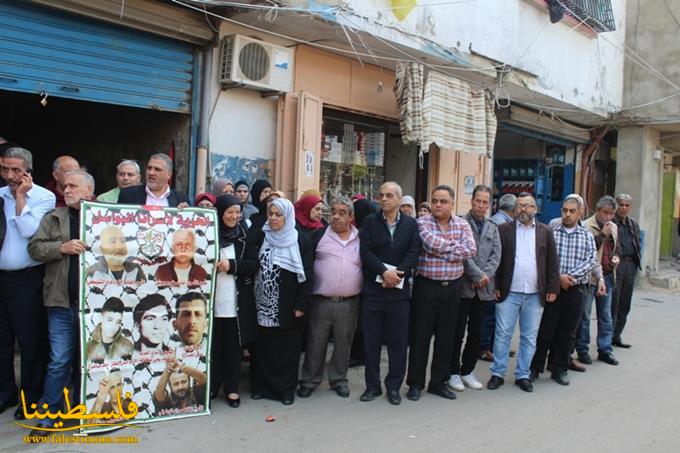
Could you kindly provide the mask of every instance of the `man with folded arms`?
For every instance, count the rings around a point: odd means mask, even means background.
[[[409,356],[409,365],[407,383],[409,387],[407,398],[413,401],[419,400],[421,391],[424,387],[431,339],[434,333],[435,339],[428,392],[447,399],[454,400],[456,396],[446,385],[450,375],[456,325],[460,299],[460,291],[465,261],[476,254],[477,249],[470,225],[465,220],[452,214],[454,198],[454,191],[450,186],[440,185],[433,189],[431,200],[432,214],[420,217],[418,221],[419,234],[423,245],[418,260],[412,308],[412,335]]]

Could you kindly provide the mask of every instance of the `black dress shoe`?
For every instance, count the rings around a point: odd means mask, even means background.
[[[360,397],[360,401],[365,402],[369,402],[382,395],[382,390],[378,389],[377,390],[371,389],[366,389],[362,395]]]
[[[525,392],[529,392],[529,393],[533,392],[533,384],[529,381],[530,380],[525,378],[523,379],[519,379],[515,380],[515,385]]]
[[[14,419],[19,421],[27,419],[26,418],[24,414],[23,408],[21,405],[16,408],[14,413],[13,415]]]
[[[19,402],[15,399],[10,399],[0,402],[0,414],[2,413],[9,408],[16,406]]]
[[[313,390],[313,389],[308,387],[300,386],[297,391],[297,395],[302,398],[307,398],[312,394]]]
[[[591,365],[592,363],[592,358],[588,352],[577,353],[578,360],[583,364],[587,365]]]
[[[407,399],[411,400],[412,401],[417,401],[420,399],[421,395],[421,390],[419,387],[415,386],[410,386],[408,391],[406,395]]]
[[[226,397],[227,404],[231,407],[234,408],[238,408],[240,405],[240,397],[233,399]]]
[[[583,366],[578,363],[572,358],[570,358],[568,368],[571,370],[578,372],[585,372],[587,368]]]
[[[498,388],[504,384],[504,379],[500,377],[493,375],[490,379],[487,384],[487,389],[492,390],[498,389]]]
[[[620,339],[612,342],[612,345],[621,348],[628,349],[632,347],[632,345],[630,344],[625,343],[621,340]]]
[[[540,375],[540,373],[539,371],[535,369],[531,369],[529,379],[530,382],[532,383],[538,380]]]
[[[294,402],[294,392],[291,392],[284,395],[281,401],[283,405],[292,405]]]
[[[455,400],[456,396],[454,392],[449,389],[446,385],[442,385],[437,387],[432,388],[428,388],[428,393],[436,395],[449,400]]]
[[[398,391],[394,390],[387,392],[387,398],[390,404],[395,405],[400,405],[402,400],[402,399]]]
[[[551,379],[552,379],[556,382],[561,385],[566,386],[570,384],[570,382],[567,377],[567,375],[565,371],[557,370],[559,371],[554,371],[551,375]]]
[[[263,396],[261,392],[257,391],[252,391],[251,394],[251,399],[256,400],[264,399],[263,398]]]
[[[602,353],[598,354],[598,360],[606,363],[615,366],[619,364],[619,362],[614,356],[611,352],[604,352],[606,353]]]
[[[341,385],[339,386],[338,386],[334,389],[336,393],[339,397],[346,398],[350,396],[350,391],[347,385]]]

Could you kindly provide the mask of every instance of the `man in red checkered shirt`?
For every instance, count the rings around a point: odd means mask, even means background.
[[[463,219],[452,214],[455,196],[453,188],[446,185],[439,185],[433,190],[431,202],[432,214],[418,218],[418,225],[422,246],[418,261],[414,286],[411,319],[412,331],[407,382],[409,389],[406,397],[413,401],[418,400],[425,385],[426,368],[429,355],[429,346],[434,333],[435,340],[428,392],[450,400],[456,399],[455,394],[447,388],[446,383],[449,377],[460,297],[461,278],[464,271],[464,261],[476,255],[476,245],[470,225]]]

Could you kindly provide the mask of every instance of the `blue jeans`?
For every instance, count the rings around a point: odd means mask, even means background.
[[[597,343],[598,353],[608,353],[612,352],[612,344],[614,327],[611,312],[611,308],[613,289],[613,278],[610,276],[605,276],[605,284],[608,292],[603,296],[596,296],[597,288],[594,288],[587,293],[584,305],[583,314],[577,333],[576,349],[577,353],[584,353],[589,351],[590,341],[590,321],[593,300],[595,298],[597,318]]]
[[[70,308],[52,307],[47,308],[48,328],[48,335],[50,347],[50,355],[44,385],[42,402],[49,405],[49,411],[53,413],[63,408],[64,402],[64,388],[68,388],[73,381],[73,385],[70,395],[72,400],[76,401],[80,399],[79,391],[80,383],[80,364],[78,358],[79,332],[79,311],[76,305],[72,304]],[[47,419],[40,424],[53,423],[55,422]]]
[[[517,363],[514,375],[516,379],[525,379],[529,377],[530,371],[530,366],[536,347],[536,340],[541,320],[543,309],[538,293],[529,294],[510,292],[504,301],[496,304],[496,321],[495,338],[493,351],[494,362],[490,369],[492,375],[504,378],[508,367],[510,346],[516,323],[519,317],[520,336],[519,350],[517,356]]]

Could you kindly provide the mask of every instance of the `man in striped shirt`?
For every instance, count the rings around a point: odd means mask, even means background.
[[[552,379],[560,385],[569,385],[567,374],[571,352],[574,347],[576,330],[579,324],[591,272],[596,264],[595,255],[596,248],[594,239],[589,230],[578,224],[582,205],[578,198],[569,196],[565,199],[562,206],[561,223],[554,227],[554,235],[559,261],[560,283],[561,290],[555,302],[546,305],[539,330],[536,350],[532,361],[530,378],[533,382],[544,370],[548,349],[551,353],[552,363]]]
[[[453,401],[457,396],[445,386],[449,378],[460,298],[461,278],[464,272],[464,261],[476,255],[476,245],[470,225],[463,219],[453,214],[454,191],[450,186],[440,185],[433,190],[431,200],[432,214],[418,218],[418,227],[423,245],[418,259],[412,306],[412,338],[410,347],[407,383],[410,387],[406,397],[413,401],[417,401],[424,386],[431,339],[435,334],[435,340],[428,392]]]

